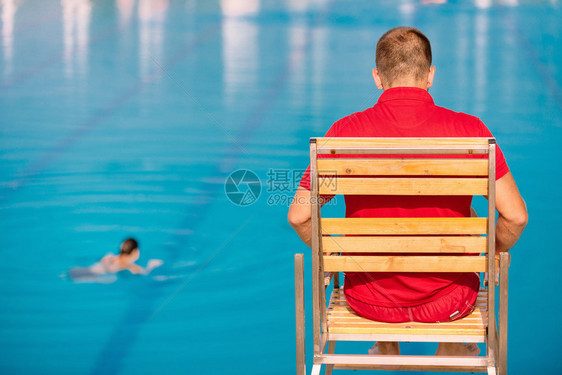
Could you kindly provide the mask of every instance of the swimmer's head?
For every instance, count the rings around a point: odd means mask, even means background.
[[[422,32],[415,28],[411,27],[396,27],[386,32],[378,41],[376,47],[376,64],[377,68],[373,70],[373,75],[378,88],[385,89],[401,86],[411,86],[420,87],[426,89],[430,87],[433,81],[434,67],[431,67],[432,59],[431,45],[428,39]]]
[[[135,239],[131,238],[127,238],[121,245],[120,251],[120,255],[131,255],[136,249],[138,252],[138,243]]]

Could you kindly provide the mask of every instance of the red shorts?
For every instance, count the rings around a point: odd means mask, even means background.
[[[359,315],[372,320],[393,323],[409,322],[411,321],[427,323],[444,322],[456,320],[470,314],[474,309],[480,283],[479,275],[475,273],[469,273],[459,281],[458,285],[449,293],[434,300],[423,304],[407,307],[387,307],[372,305],[358,300],[350,296],[346,295],[346,300],[350,307]]]

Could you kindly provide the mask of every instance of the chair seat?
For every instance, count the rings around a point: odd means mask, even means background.
[[[488,319],[486,304],[487,298],[487,289],[481,289],[478,295],[475,309],[470,315],[452,322],[430,323],[409,322],[405,323],[389,323],[373,321],[357,315],[346,302],[342,287],[333,290],[327,312],[327,326],[329,339],[335,339],[346,340],[349,334],[349,340],[356,341],[366,341],[374,339],[387,339],[395,335],[402,336],[403,341],[431,341],[437,336],[446,341],[456,342],[485,342]],[[446,336],[450,336],[447,340]]]

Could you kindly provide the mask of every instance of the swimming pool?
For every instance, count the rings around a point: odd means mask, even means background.
[[[322,135],[336,119],[376,103],[379,93],[370,79],[376,40],[392,26],[414,25],[431,39],[437,73],[431,93],[438,105],[480,116],[497,137],[529,208],[530,223],[513,253],[510,281],[509,373],[532,374],[537,367],[524,359],[530,355],[546,375],[562,373],[556,339],[562,332],[554,317],[561,307],[556,286],[560,281],[556,218],[562,205],[560,158],[556,151],[562,137],[562,9],[559,1],[477,1],[424,5],[418,1],[252,1],[84,0],[40,1],[24,0],[2,2],[2,47],[0,63],[0,250],[0,372],[7,374],[59,373],[66,374],[294,374],[293,253],[303,251],[309,269],[310,255],[286,222],[285,186],[292,190],[294,175],[307,166],[307,138]],[[74,283],[65,276],[70,267],[89,265],[111,251],[128,235],[140,239],[142,265],[150,258],[164,259],[164,265],[145,278],[119,274],[116,283]],[[262,182],[261,193],[253,205],[239,206],[229,201],[224,185],[229,173],[241,169],[253,170]],[[430,354],[434,346],[410,343],[403,351]],[[283,186],[271,173],[287,173]],[[540,320],[528,315],[528,305],[535,307]]]

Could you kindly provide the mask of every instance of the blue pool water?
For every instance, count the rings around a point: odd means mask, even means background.
[[[322,135],[336,119],[375,104],[379,94],[370,78],[376,40],[390,27],[412,24],[425,32],[432,42],[437,75],[431,92],[437,104],[481,117],[498,139],[529,208],[530,222],[513,253],[510,281],[509,373],[513,374],[559,374],[560,298],[559,212],[562,206],[559,146],[562,138],[562,5],[560,1],[476,0],[424,5],[421,1],[116,0],[3,0],[1,9],[0,96],[0,374],[294,374],[293,253],[304,252],[308,270],[311,256],[286,222],[286,198],[299,171],[307,166],[307,138]],[[120,274],[114,283],[75,283],[65,275],[71,267],[91,265],[108,252],[114,252],[127,235],[140,239],[142,266],[151,258],[164,259],[164,265],[145,277]],[[229,174],[239,168],[254,171],[263,184],[259,198],[253,205],[237,206],[226,197],[224,184]],[[405,345],[402,352],[430,354],[435,347],[428,344]],[[357,346],[366,352],[368,343]]]

